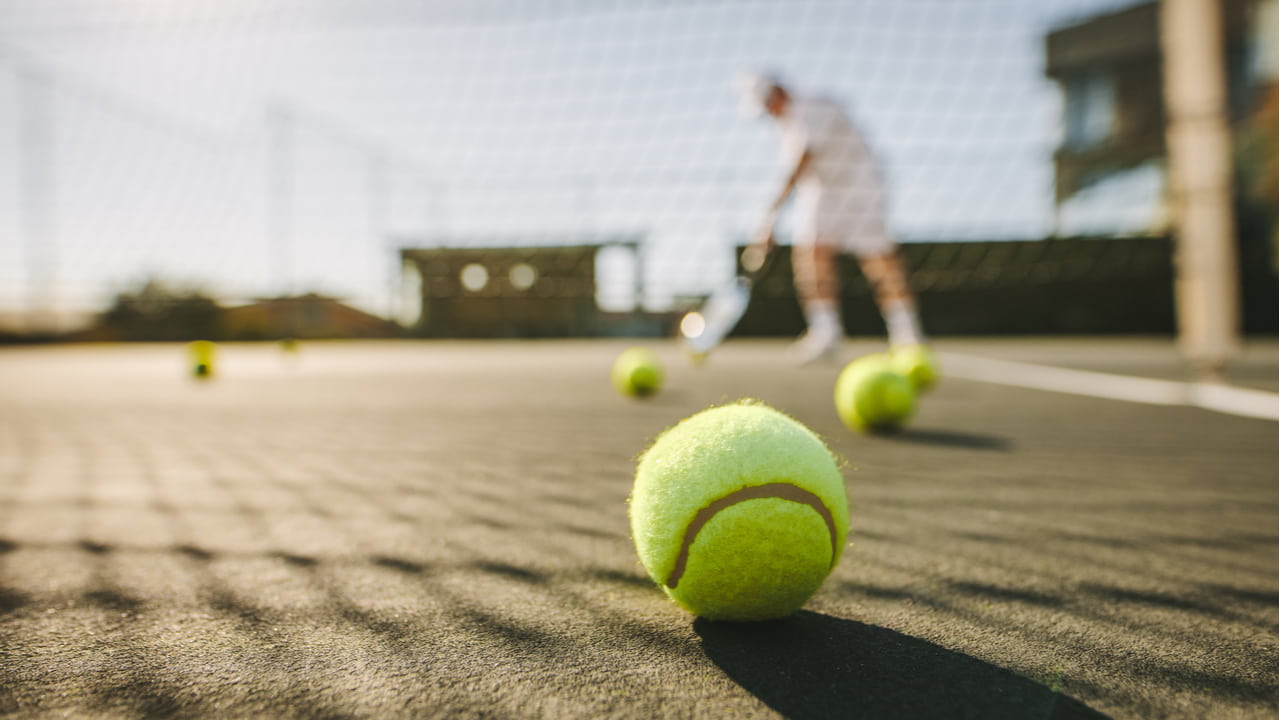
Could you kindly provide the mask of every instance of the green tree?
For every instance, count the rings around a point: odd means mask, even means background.
[[[99,325],[110,337],[120,340],[149,341],[180,341],[198,339],[218,339],[221,309],[216,300],[198,288],[172,285],[157,277],[149,277],[138,285],[117,294],[108,308],[100,317]]]

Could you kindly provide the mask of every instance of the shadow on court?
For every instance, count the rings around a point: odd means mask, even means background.
[[[883,627],[803,611],[785,619],[761,623],[719,623],[696,619],[694,628],[708,657],[730,678],[776,711],[793,720],[845,717],[874,718],[1045,718],[1080,720],[1108,717],[1050,688],[1002,668]]]
[[[885,436],[902,442],[938,446],[991,451],[1008,452],[1013,449],[1012,441],[1004,437],[990,435],[931,429],[909,428]]]
[[[694,372],[670,346],[670,390],[642,402],[620,398],[602,373],[624,343],[331,345],[313,348],[302,367],[279,367],[273,346],[228,348],[239,369],[200,387],[166,369],[184,358],[180,345],[65,348],[0,353],[0,717],[161,717],[844,718],[1276,718],[1276,425],[1204,411],[1099,401],[959,381],[939,387],[916,427],[881,439],[844,431],[832,413],[828,371],[779,372],[785,344],[743,342],[726,349],[713,372]],[[626,515],[637,453],[683,416],[743,396],[757,397],[813,425],[850,464],[845,476],[854,502],[856,551],[836,569],[810,612],[773,623],[742,625],[695,622],[667,601],[638,565]],[[509,373],[516,348],[524,370]]]

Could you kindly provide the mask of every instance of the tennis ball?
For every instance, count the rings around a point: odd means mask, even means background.
[[[191,372],[194,377],[204,379],[212,377],[214,373],[217,350],[216,344],[209,341],[199,340],[188,343],[187,348]]]
[[[647,348],[638,347],[625,350],[614,362],[611,373],[611,380],[616,390],[621,394],[633,397],[646,397],[657,393],[661,388],[664,377],[662,366],[656,354]]]
[[[846,426],[857,431],[885,432],[898,429],[910,419],[916,408],[916,393],[911,381],[893,370],[890,358],[882,354],[872,354],[857,359],[847,365],[840,374],[835,385],[834,400],[837,413]]]
[[[933,388],[936,384],[938,379],[937,361],[933,353],[927,346],[918,344],[893,348],[890,352],[890,364],[892,369],[910,380],[917,391],[926,391]]]
[[[631,530],[639,558],[651,578],[680,606],[693,614],[712,620],[762,620],[785,616],[800,608],[818,589],[840,558],[849,528],[848,505],[843,479],[832,453],[811,430],[780,412],[760,403],[744,402],[705,410],[685,419],[662,434],[640,458],[629,503]]]

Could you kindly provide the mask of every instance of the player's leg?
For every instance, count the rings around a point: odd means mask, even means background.
[[[832,194],[823,188],[807,187],[797,191],[796,204],[797,231],[793,242],[792,257],[796,289],[808,328],[792,349],[796,360],[805,363],[834,356],[844,335],[839,306],[839,283],[836,259],[842,248],[844,227]]]
[[[810,362],[832,354],[837,350],[844,333],[839,309],[839,281],[837,265],[838,247],[832,243],[822,242],[820,238],[813,238],[794,244],[792,254],[795,283],[808,328],[805,334],[796,344],[797,359],[803,362]]]
[[[886,325],[890,345],[894,347],[921,345],[925,340],[918,314],[914,295],[909,282],[908,271],[897,244],[888,231],[885,215],[886,201],[883,184],[874,173],[869,172],[849,195],[847,209],[852,227],[847,247],[858,259],[861,268],[873,291],[873,296]]]
[[[925,340],[904,261],[899,250],[894,248],[871,254],[859,253],[859,263],[873,290],[875,300],[885,321],[890,345],[896,347],[924,344]]]

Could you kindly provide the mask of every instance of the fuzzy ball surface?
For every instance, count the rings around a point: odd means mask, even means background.
[[[638,555],[649,575],[674,601],[689,612],[711,620],[750,621],[783,617],[800,608],[816,591],[840,559],[849,529],[848,500],[835,457],[819,437],[795,419],[761,403],[746,402],[707,409],[682,421],[662,434],[639,460],[629,507],[631,528]]]
[[[922,392],[930,390],[937,384],[939,374],[937,360],[932,351],[925,345],[912,345],[901,347],[896,347],[890,351],[890,365],[893,370],[911,381],[915,390]]]
[[[834,401],[837,413],[844,424],[851,429],[861,432],[891,432],[904,426],[916,411],[916,389],[908,378],[894,370],[890,357],[882,354],[874,354],[861,357],[848,364],[839,375],[834,390]]]
[[[198,340],[187,343],[187,352],[190,371],[193,376],[200,379],[207,379],[214,375],[216,365],[217,345],[210,341]]]
[[[611,381],[616,391],[623,395],[631,397],[649,397],[659,392],[663,384],[664,374],[662,365],[658,357],[651,349],[636,346],[621,353],[614,362],[611,372]]]

